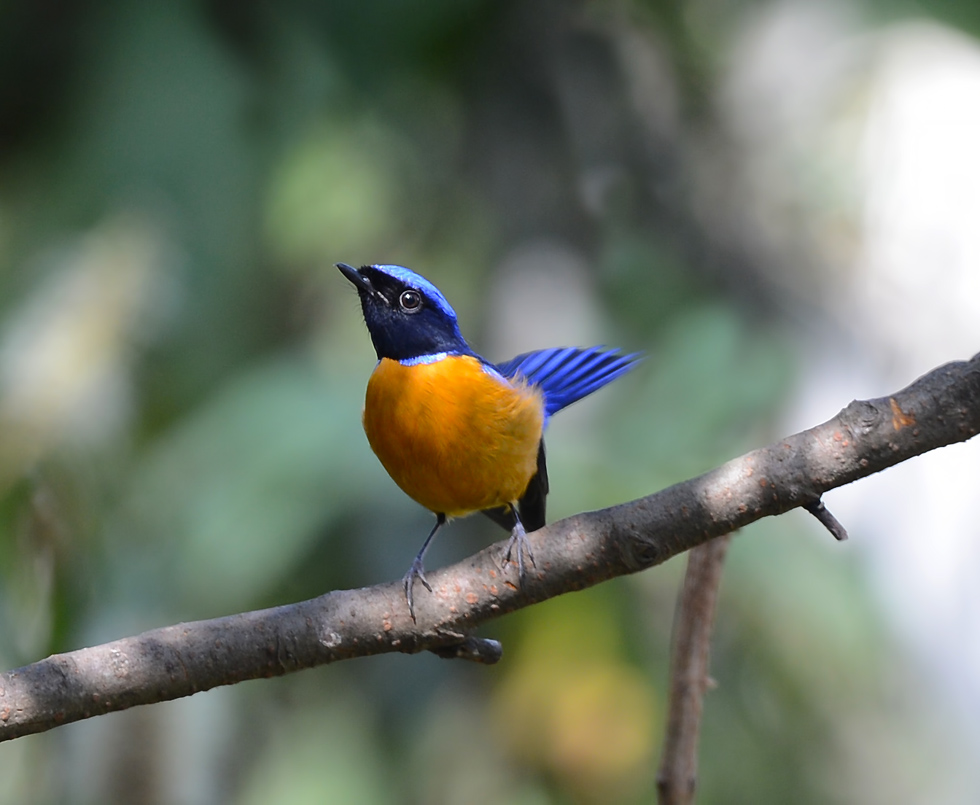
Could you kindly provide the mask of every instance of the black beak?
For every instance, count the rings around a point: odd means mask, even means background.
[[[359,291],[363,291],[373,295],[376,291],[368,278],[362,275],[356,268],[344,263],[337,263],[336,266],[344,275],[348,280],[352,282]]]

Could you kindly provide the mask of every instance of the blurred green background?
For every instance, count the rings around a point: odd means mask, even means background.
[[[444,289],[474,347],[493,360],[545,345],[607,343],[649,353],[641,369],[554,420],[549,435],[552,519],[644,495],[778,437],[801,359],[792,322],[815,290],[791,271],[776,282],[764,236],[733,214],[742,202],[732,178],[739,151],[718,95],[742,29],[771,5],[764,2],[491,2],[480,0],[414,2],[7,0],[0,4],[0,660],[6,668],[173,622],[207,618],[398,578],[430,527],[430,516],[395,488],[371,453],[358,423],[364,388],[375,359],[354,292],[331,264],[393,262],[413,267]],[[661,568],[535,607],[485,629],[505,642],[505,660],[491,669],[420,656],[361,660],[96,719],[0,746],[0,803],[626,803],[651,801],[664,720],[669,635],[681,559]],[[704,721],[700,803],[906,802],[900,792],[929,791],[951,765],[935,718],[908,693],[918,687],[867,588],[857,554],[796,513],[754,527],[735,538],[724,582]],[[431,568],[505,536],[481,517],[453,524],[428,554]],[[946,0],[916,7],[967,31],[980,27],[977,5]],[[902,19],[904,5],[854,3],[855,25],[869,31]],[[799,183],[817,186],[827,209],[847,208],[846,193],[797,164]]]

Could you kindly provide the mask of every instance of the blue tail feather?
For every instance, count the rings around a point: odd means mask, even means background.
[[[624,354],[602,347],[593,347],[588,349],[570,348],[554,348],[525,353],[496,366],[497,370],[505,377],[512,378],[520,375],[541,389],[544,395],[546,413],[549,417],[563,408],[595,391],[634,368],[643,357],[638,353]]]

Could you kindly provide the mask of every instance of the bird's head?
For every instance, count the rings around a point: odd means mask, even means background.
[[[406,361],[444,352],[470,354],[470,349],[460,333],[455,312],[443,295],[433,284],[415,272],[401,266],[389,265],[363,266],[359,269],[339,262],[337,267],[355,286],[359,294],[364,317],[379,359],[384,358]]]

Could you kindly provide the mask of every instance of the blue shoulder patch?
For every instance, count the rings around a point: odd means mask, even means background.
[[[399,360],[402,365],[409,366],[422,365],[436,363],[448,357],[450,353],[446,352],[433,353],[421,355],[410,358]]]
[[[477,356],[481,363],[482,368],[484,372],[492,377],[496,380],[506,385],[510,385],[510,379],[501,373],[496,366]]]
[[[419,290],[432,300],[443,313],[455,322],[457,318],[456,313],[440,290],[433,284],[421,275],[405,267],[396,265],[373,265],[371,267]]]

